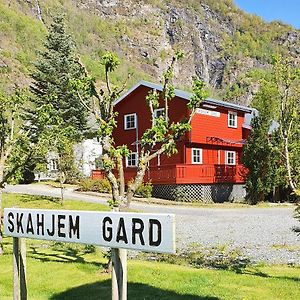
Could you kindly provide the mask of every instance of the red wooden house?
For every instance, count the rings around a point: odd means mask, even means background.
[[[167,199],[187,201],[191,200],[214,201],[218,202],[245,197],[243,173],[244,169],[241,163],[242,148],[250,129],[245,123],[245,115],[250,114],[252,110],[246,107],[222,101],[207,98],[192,119],[192,129],[177,144],[178,154],[169,157],[163,155],[152,161],[145,176],[144,181],[151,181],[153,185],[153,192],[154,196]],[[162,86],[145,81],[141,81],[133,87],[116,101],[115,108],[118,113],[117,121],[118,126],[113,134],[117,145],[126,144],[132,152],[126,161],[125,172],[126,182],[135,175],[139,148],[139,140],[142,134],[151,124],[151,118],[150,111],[146,103],[145,98],[151,89],[162,91]],[[192,94],[179,90],[175,90],[175,96],[170,105],[169,111],[171,121],[177,121],[189,115],[187,101]],[[163,106],[155,111],[156,114],[163,113]],[[94,170],[94,177],[97,177],[98,172]]]

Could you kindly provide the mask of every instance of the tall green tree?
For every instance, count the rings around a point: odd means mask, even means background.
[[[63,127],[67,127],[72,126],[78,132],[77,139],[83,134],[87,127],[87,112],[83,109],[77,94],[69,83],[76,79],[84,79],[85,73],[76,56],[74,43],[71,38],[71,36],[67,33],[65,24],[62,16],[55,16],[49,30],[49,32],[44,45],[45,49],[39,52],[37,61],[35,65],[36,70],[31,75],[33,80],[30,89],[34,96],[32,100],[34,105],[30,111],[30,118],[35,130],[37,136],[39,131],[44,130],[44,124],[40,124],[37,114],[37,110],[45,105],[51,104],[53,113],[63,121]]]
[[[84,69],[78,61],[75,51],[75,47],[70,35],[67,32],[62,15],[54,18],[44,45],[45,49],[39,52],[37,61],[35,65],[36,69],[31,75],[33,82],[30,88],[33,95],[32,101],[33,103],[28,115],[30,120],[31,134],[32,141],[40,145],[41,152],[38,156],[43,157],[47,156],[50,151],[55,152],[58,158],[59,178],[62,185],[62,201],[63,199],[63,184],[70,173],[70,170],[74,170],[74,161],[72,164],[70,157],[74,157],[73,148],[74,143],[81,140],[84,136],[88,129],[87,120],[88,116],[88,112],[83,109],[77,93],[74,89],[71,84],[74,80],[85,80],[86,75]],[[68,156],[66,152],[64,149],[68,149]],[[69,161],[67,165],[65,161]]]
[[[269,94],[273,93],[272,89],[274,90],[273,86],[266,81],[262,81],[261,84],[262,87],[256,95],[252,105],[258,110],[254,112],[254,116],[251,122],[251,132],[243,151],[243,155],[242,159],[243,163],[248,170],[246,174],[246,182],[247,198],[250,203],[255,204],[260,201],[264,201],[266,197],[275,187],[276,183],[277,165],[279,161],[278,154],[273,146],[274,137],[270,132],[270,128],[274,119],[275,111],[274,102],[269,98]]]
[[[260,89],[256,95],[252,105],[258,109],[259,113],[252,121],[252,131],[248,141],[244,149],[244,163],[248,170],[246,185],[250,198],[255,202],[263,200],[268,193],[273,189],[283,186],[289,187],[293,194],[297,196],[300,180],[300,161],[299,157],[300,143],[299,137],[300,129],[300,69],[292,62],[279,56],[275,56],[273,60],[273,67],[269,74],[260,83]],[[269,132],[272,121],[276,123],[276,128]]]
[[[300,175],[300,161],[299,156],[300,142],[299,138],[300,122],[300,67],[294,63],[296,62],[285,59],[280,56],[274,57],[273,74],[273,83],[276,91],[271,95],[274,99],[277,111],[277,121],[279,125],[278,131],[279,129],[280,142],[278,146],[280,152],[286,169],[286,174],[287,182],[292,192],[296,195],[299,193]]]

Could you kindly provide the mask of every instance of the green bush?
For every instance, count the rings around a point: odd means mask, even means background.
[[[153,195],[152,194],[153,187],[151,182],[146,182],[148,183],[142,183],[138,188],[135,193],[136,196],[139,196],[145,198],[149,198]]]
[[[111,191],[111,187],[109,182],[106,178],[104,179],[97,180],[91,179],[84,179],[79,182],[79,190],[82,191],[88,191],[97,192],[110,193]]]

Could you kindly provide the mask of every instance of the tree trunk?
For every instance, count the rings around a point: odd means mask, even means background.
[[[129,187],[128,185],[128,189],[126,197],[126,204],[127,208],[129,207],[135,192],[140,185],[142,184],[143,180],[146,170],[146,164],[142,166],[138,171],[134,181]]]
[[[4,251],[3,248],[3,241],[2,224],[3,224],[2,217],[2,198],[3,192],[3,188],[0,184],[0,255],[2,255]],[[1,185],[1,180],[0,183]]]
[[[4,251],[3,248],[3,241],[2,224],[3,224],[2,217],[2,205],[3,193],[3,189],[4,169],[4,165],[1,164],[0,167],[0,255],[2,255]]]
[[[288,182],[291,189],[294,194],[297,194],[296,188],[297,190],[297,188],[294,181],[293,180],[291,170],[290,161],[288,145],[288,137],[284,137],[283,139],[284,145],[285,159],[285,163],[287,171],[288,177]]]

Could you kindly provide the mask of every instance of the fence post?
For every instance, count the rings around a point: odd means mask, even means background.
[[[112,300],[127,300],[127,251],[126,249],[122,249],[112,248]]]
[[[20,298],[20,291],[19,272],[19,249],[19,238],[13,237],[13,300],[19,300]]]
[[[21,238],[20,241],[20,296],[21,294],[20,299],[23,300],[27,300],[27,295],[26,270],[26,240],[25,238]]]
[[[13,299],[16,300],[27,300],[27,295],[26,274],[26,240],[23,238],[19,238],[13,237]]]

